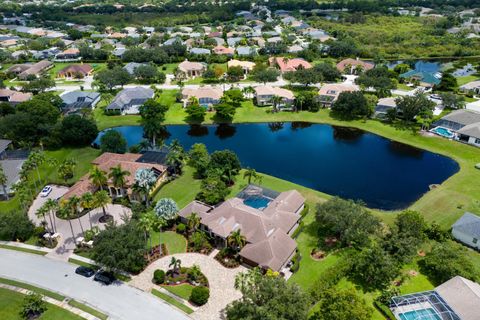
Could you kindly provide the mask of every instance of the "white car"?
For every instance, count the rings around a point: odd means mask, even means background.
[[[51,193],[52,189],[52,187],[48,185],[44,187],[40,193],[41,198],[42,197],[46,197]]]

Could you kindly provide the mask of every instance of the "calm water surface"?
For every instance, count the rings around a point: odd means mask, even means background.
[[[229,149],[237,153],[244,167],[251,167],[261,172],[329,194],[351,199],[362,200],[368,207],[390,210],[405,208],[429,190],[429,184],[439,184],[459,170],[458,164],[449,158],[392,141],[374,134],[364,132],[360,130],[319,124],[301,123],[271,123],[212,126],[189,126],[185,125],[167,126],[168,135],[167,144],[173,139],[178,139],[187,150],[195,143],[204,143],[210,152],[217,150]],[[126,126],[114,128],[125,136],[129,146],[139,143],[143,138],[142,126]]]

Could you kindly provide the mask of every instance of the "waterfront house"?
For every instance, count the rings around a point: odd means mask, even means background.
[[[476,80],[478,81],[473,81],[465,84],[461,86],[459,88],[462,92],[467,93],[480,94],[480,80]]]
[[[81,110],[86,108],[89,109],[93,109],[99,101],[100,101],[101,97],[100,93],[96,92],[86,91],[69,91],[71,92],[66,92],[60,95],[60,97],[62,100],[62,106],[61,106],[63,113],[68,114],[78,113]]]
[[[439,74],[423,71],[411,70],[407,72],[400,75],[399,77],[413,83],[417,83],[421,86],[426,88],[430,88],[441,83],[441,78]]]
[[[247,244],[241,249],[240,253],[243,263],[249,266],[280,271],[284,270],[296,252],[296,242],[290,237],[299,225],[300,214],[304,207],[305,198],[297,191],[293,190],[280,193],[250,185],[236,197],[225,201],[215,208],[194,200],[179,212],[180,219],[185,223],[189,216],[194,212],[200,216],[201,222],[201,229],[209,233],[219,247],[226,247],[227,239],[232,232],[240,230],[241,234],[246,238]],[[260,207],[251,203],[251,197],[262,199],[264,206]],[[260,193],[253,196],[252,191]]]
[[[196,88],[184,88],[182,91],[182,97],[183,105],[185,108],[188,104],[191,97],[196,98],[201,106],[208,108],[219,103],[223,95],[223,89],[216,87],[200,87]]]
[[[464,109],[453,111],[434,123],[433,126],[446,128],[454,133],[454,137],[456,140],[476,146],[480,146],[480,113],[472,110]]]
[[[281,99],[280,103],[276,106],[279,108],[287,108],[291,107],[294,102],[295,97],[292,91],[278,87],[269,86],[265,85],[263,86],[258,86],[254,88],[255,92],[255,96],[256,102],[258,106],[265,106],[273,104],[273,97],[280,97]]]
[[[330,84],[326,84],[320,88],[318,95],[319,95],[319,100],[320,104],[324,107],[331,107],[336,100],[338,99],[339,95],[343,92],[349,92],[358,91],[359,87],[353,84],[339,83],[334,83]]]
[[[375,105],[374,113],[374,117],[377,118],[382,119],[386,118],[387,114],[388,114],[389,110],[396,110],[397,106],[396,103],[395,98],[391,97],[386,97],[388,98],[383,98],[379,99],[376,106]]]
[[[115,186],[110,178],[108,179],[106,185],[102,187],[108,191],[112,198],[116,198],[127,197],[131,200],[137,201],[141,201],[141,196],[133,190],[136,172],[140,169],[149,169],[154,171],[157,180],[155,185],[152,190],[156,189],[167,176],[167,166],[163,164],[142,161],[143,155],[130,153],[120,154],[106,152],[101,155],[92,161],[92,164],[108,174],[112,168],[120,166],[124,171],[128,171],[130,174],[125,177],[125,185],[122,187]],[[95,192],[99,189],[92,184],[87,174],[81,178],[78,182],[73,185],[62,198],[67,199],[73,196],[81,196],[87,192]]]
[[[154,92],[151,88],[137,87],[127,88],[118,93],[112,102],[107,106],[106,110],[109,111],[118,112],[122,114],[138,114],[138,108],[142,105],[149,99],[154,98]]]

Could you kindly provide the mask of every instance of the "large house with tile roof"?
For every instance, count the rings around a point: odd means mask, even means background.
[[[215,208],[194,200],[179,212],[180,219],[185,222],[193,212],[197,213],[201,220],[201,228],[212,236],[218,246],[223,247],[227,246],[227,238],[231,233],[239,230],[246,239],[247,244],[243,247],[239,253],[244,263],[252,267],[259,266],[265,269],[271,269],[275,271],[282,271],[288,264],[296,252],[296,242],[290,237],[298,226],[305,200],[303,196],[296,190],[292,190],[274,194],[272,198],[262,197],[267,200],[265,207],[257,207],[249,205],[249,198],[243,196],[226,200]],[[251,191],[258,187],[249,186]],[[249,193],[245,191],[244,195]]]
[[[306,69],[312,68],[311,64],[305,60],[300,58],[294,58],[292,59],[284,57],[272,57],[268,60],[270,65],[278,67],[282,73],[295,71],[301,68]]]
[[[108,174],[112,168],[120,166],[124,170],[129,172],[130,174],[125,177],[126,182],[124,187],[121,188],[114,186],[110,177],[107,181],[106,185],[101,188],[107,190],[112,198],[128,197],[130,200],[137,201],[141,200],[140,195],[133,190],[133,186],[135,185],[135,176],[137,171],[141,169],[148,169],[153,170],[157,178],[156,187],[163,181],[164,181],[168,173],[167,166],[160,163],[144,162],[142,154],[127,153],[123,154],[112,153],[106,152],[101,155],[92,161],[92,164]],[[67,199],[73,196],[77,196],[79,197],[88,192],[95,193],[98,189],[91,181],[88,174],[81,178],[78,182],[73,185],[63,197],[63,198]],[[155,186],[152,190],[156,188]]]

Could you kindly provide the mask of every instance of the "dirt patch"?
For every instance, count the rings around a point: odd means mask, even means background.
[[[311,254],[310,254],[312,258],[313,259],[318,261],[322,260],[326,257],[326,253],[324,251],[316,249],[312,249]]]
[[[419,273],[415,270],[410,270],[408,273],[408,275],[414,277],[418,276]]]
[[[425,257],[426,253],[424,252],[426,251],[420,250],[417,252],[418,256],[423,257]]]

